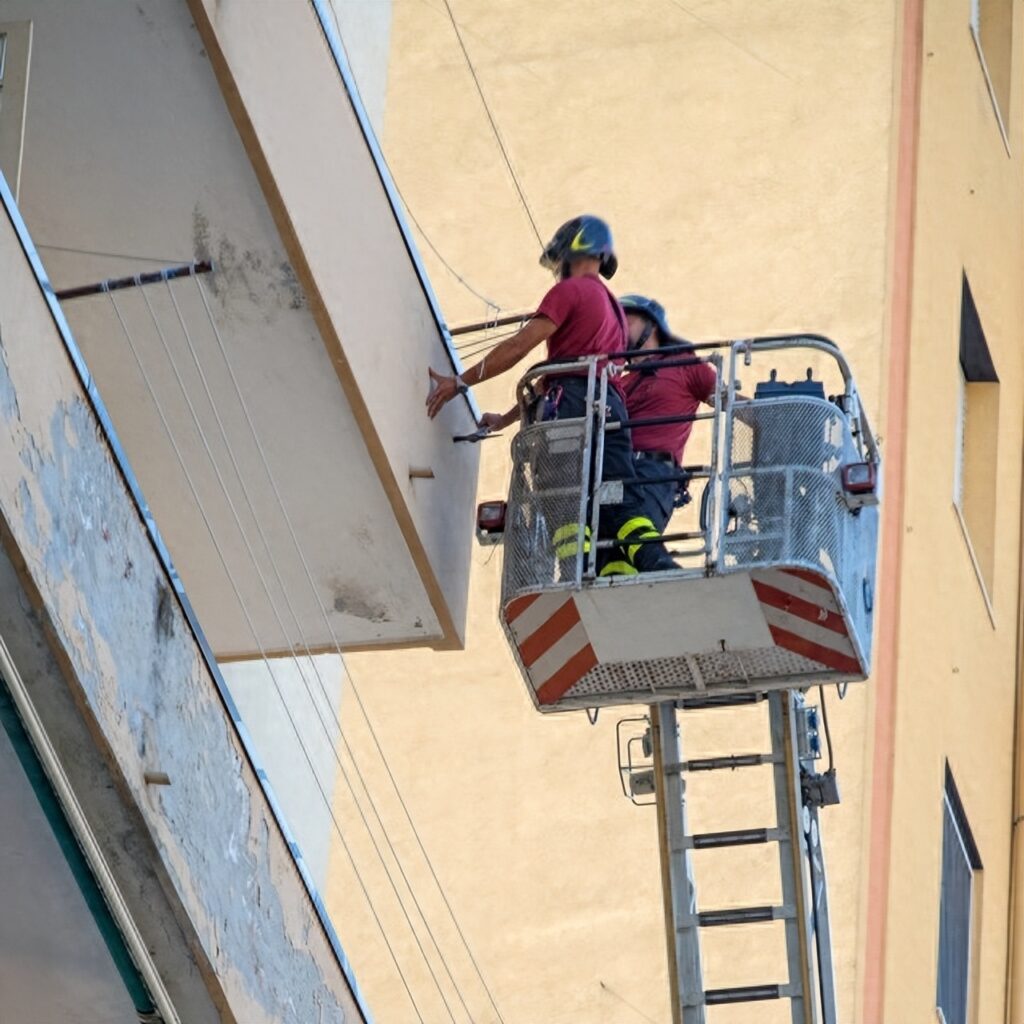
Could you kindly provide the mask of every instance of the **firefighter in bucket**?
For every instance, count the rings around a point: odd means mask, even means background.
[[[628,328],[623,308],[600,279],[611,279],[618,267],[608,224],[596,216],[582,215],[563,224],[543,251],[540,263],[558,278],[526,325],[458,377],[446,376],[429,369],[432,388],[425,405],[432,419],[448,401],[472,386],[508,371],[542,342],[547,343],[547,362],[569,361],[586,356],[614,356],[627,350]],[[628,484],[636,478],[629,429],[609,430],[604,437],[602,471],[603,480],[624,480],[624,502],[602,507],[601,536],[619,542],[619,555],[602,566],[602,576],[676,569],[676,565],[661,542],[654,542],[661,535]],[[545,379],[545,392],[537,407],[548,420],[586,417],[587,378],[585,369],[559,372]],[[579,524],[575,521],[552,524],[551,542],[554,555],[563,564],[576,561]],[[607,421],[611,423],[627,419],[621,386],[614,376],[609,379]],[[518,415],[515,407],[506,414],[485,414],[481,424],[493,428],[510,424]],[[589,525],[584,530],[584,552],[589,552]]]

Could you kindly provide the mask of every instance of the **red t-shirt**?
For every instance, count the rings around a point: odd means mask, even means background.
[[[616,299],[596,275],[584,275],[563,280],[554,285],[544,297],[535,315],[546,317],[554,323],[555,329],[547,341],[548,361],[570,360],[587,355],[611,355],[625,351],[627,326],[624,312]]]
[[[715,369],[707,363],[683,366],[670,366],[656,369],[657,359],[653,358],[642,365],[644,369],[634,369],[621,378],[629,419],[638,419],[693,414],[697,412],[701,403],[712,399],[717,380]],[[631,427],[633,451],[661,451],[671,453],[678,461],[692,429],[693,421]],[[668,360],[687,358],[683,352],[664,357]]]

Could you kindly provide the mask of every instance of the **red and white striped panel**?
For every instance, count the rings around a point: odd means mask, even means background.
[[[579,615],[573,596],[563,591],[515,597],[504,609],[505,621],[513,636],[523,665],[526,669],[540,704],[554,704],[588,672],[597,665],[597,659]]]
[[[862,667],[850,638],[846,623],[829,584],[824,578],[812,572],[800,569],[776,569],[751,573],[752,584],[773,639],[777,646],[807,658],[835,671],[860,674]]]

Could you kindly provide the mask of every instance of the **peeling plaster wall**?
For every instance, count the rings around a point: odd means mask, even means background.
[[[6,217],[0,224],[0,508],[6,546],[52,635],[54,652],[75,697],[151,839],[172,898],[193,932],[194,953],[226,1020],[304,1024],[362,1020],[332,947],[190,628],[64,348],[30,266]],[[151,769],[169,773],[171,786],[146,787],[142,773]]]

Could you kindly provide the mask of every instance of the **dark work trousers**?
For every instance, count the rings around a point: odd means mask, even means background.
[[[634,463],[635,476],[639,479],[652,482],[641,485],[632,485],[630,489],[659,533],[664,533],[667,525],[675,509],[675,501],[678,485],[679,468],[672,462],[654,459],[637,452]]]
[[[601,473],[603,480],[624,480],[623,503],[602,505],[600,517],[599,538],[625,540],[624,527],[631,537],[649,534],[654,529],[637,488],[628,485],[636,476],[629,428],[605,432]],[[583,418],[588,414],[586,400],[588,379],[584,376],[559,376],[547,380],[547,392],[560,388],[561,394],[556,407],[547,412],[548,418],[560,419]],[[631,562],[640,572],[677,568],[662,543],[646,543],[635,547]],[[618,422],[627,418],[623,397],[609,385],[607,397],[607,422]],[[591,460],[596,456],[597,440],[595,435]],[[646,530],[637,525],[636,520],[646,521]],[[590,478],[592,483],[594,465],[592,460]],[[588,505],[587,517],[588,523],[592,511]]]

